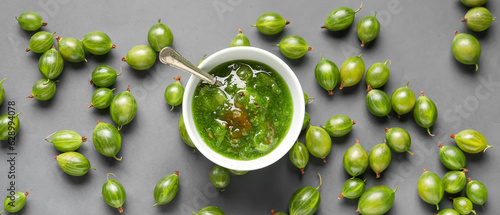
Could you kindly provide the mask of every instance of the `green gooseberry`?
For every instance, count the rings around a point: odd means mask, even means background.
[[[117,208],[120,213],[124,212],[123,211],[123,207],[122,207],[126,199],[126,192],[122,184],[118,181],[114,179],[109,179],[109,175],[112,175],[116,177],[116,175],[112,173],[108,173],[106,182],[103,184],[102,191],[103,198],[108,205],[112,207]]]
[[[83,61],[87,62],[87,60],[85,56],[85,50],[83,45],[79,40],[69,37],[60,38],[59,36],[56,36],[56,40],[58,41],[58,48],[61,54],[64,59],[70,62],[74,62],[75,63]]]
[[[176,81],[168,86],[165,90],[164,96],[167,103],[172,106],[171,111],[175,108],[174,107],[179,105],[182,103],[184,91],[184,88],[180,82],[181,76],[178,76],[173,78],[176,80]]]
[[[403,114],[409,113],[414,108],[416,100],[416,98],[412,90],[408,88],[409,81],[408,81],[405,87],[401,87],[399,88],[394,91],[391,97],[391,101],[392,107],[397,114],[399,119]]]
[[[360,197],[365,191],[365,183],[366,179],[364,180],[359,179],[354,177],[347,180],[344,184],[342,188],[342,192],[338,197],[338,199],[346,198],[351,199],[355,199]]]
[[[319,187],[315,188],[309,186],[303,187],[295,191],[289,201],[289,209],[290,215],[313,215],[318,209],[321,202],[321,198],[320,194],[318,190],[322,185],[321,175],[318,173],[319,178],[320,182]]]
[[[96,149],[103,155],[107,157],[112,157],[121,162],[122,157],[118,158],[116,156],[121,148],[121,144],[122,140],[121,135],[115,127],[110,124],[101,122],[99,119],[98,122],[93,132],[93,142]]]
[[[359,83],[363,77],[365,73],[365,66],[363,61],[360,57],[364,54],[360,54],[359,56],[353,56],[346,59],[341,66],[340,71],[341,84],[339,88],[341,91],[344,87],[348,87],[353,86]]]
[[[409,149],[411,145],[411,138],[409,134],[405,129],[397,127],[390,128],[392,129],[385,128],[386,134],[386,143],[392,151],[400,153],[405,152],[407,152],[413,155],[413,153],[409,151]]]
[[[282,16],[276,13],[272,12],[266,12],[259,16],[257,20],[255,25],[250,25],[253,27],[257,27],[260,32],[267,35],[274,35],[281,32],[285,26],[289,24],[291,22],[286,20],[282,17]]]
[[[56,158],[59,165],[62,170],[69,175],[74,176],[82,176],[86,174],[89,170],[91,168],[95,170],[95,168],[90,165],[90,163],[87,158],[83,155],[77,152],[65,152],[57,156],[53,156]]]
[[[315,70],[315,77],[318,83],[326,90],[327,90],[329,95],[333,95],[333,91],[337,84],[340,78],[340,75],[339,70],[335,63],[329,60],[325,60],[323,56],[322,55],[322,60],[316,65]]]
[[[202,209],[197,213],[196,214],[193,210],[193,214],[198,215],[225,215],[225,214],[220,208],[213,206],[208,206]]]
[[[442,146],[441,142],[439,142],[438,145],[440,147],[440,151],[439,153],[440,159],[443,165],[450,170],[460,170],[464,168],[466,164],[466,158],[464,154],[459,148],[452,146]]]
[[[248,171],[241,171],[233,170],[229,169],[229,171],[235,175],[244,175],[248,173]]]
[[[88,108],[95,107],[99,109],[104,109],[110,106],[113,99],[113,91],[116,89],[103,88],[99,88],[95,90],[92,96],[92,102],[88,107]]]
[[[286,57],[292,59],[297,59],[303,57],[307,52],[308,51],[312,51],[314,47],[309,47],[307,43],[302,37],[295,35],[288,35],[281,40],[279,44],[275,45],[280,48],[281,53]]]
[[[30,98],[35,98],[39,100],[44,101],[51,99],[55,94],[56,90],[56,85],[55,81],[48,79],[41,79],[35,83],[32,89],[32,94],[27,97]]]
[[[150,45],[156,52],[160,52],[163,48],[171,46],[173,42],[173,35],[171,30],[166,24],[162,23],[160,18],[158,22],[151,27],[148,33],[148,41]]]
[[[309,160],[309,152],[304,144],[297,141],[291,149],[290,148],[289,154],[289,158],[292,163],[293,164],[298,168],[299,168],[302,174],[305,174],[304,169],[307,165]]]
[[[18,134],[20,126],[20,123],[18,117],[20,113],[20,112],[14,115],[5,114],[1,116],[0,117],[0,140],[8,140],[9,138],[13,138]]]
[[[19,192],[9,193],[9,195],[5,198],[4,203],[4,208],[6,208],[2,211],[0,211],[0,213],[3,213],[5,211],[7,211],[11,213],[15,213],[18,212],[23,209],[26,203],[26,198],[29,193],[27,190],[25,193]]]
[[[366,105],[370,113],[371,113],[376,116],[381,117],[386,116],[390,118],[388,114],[389,114],[392,108],[391,103],[391,101],[389,97],[386,93],[381,90],[375,89],[373,89],[369,86],[368,85],[366,100]]]
[[[442,181],[439,176],[434,173],[431,172],[424,168],[424,172],[419,179],[417,188],[419,195],[421,199],[430,204],[432,204],[436,205],[438,211],[439,209],[439,204],[444,194],[444,190]]]
[[[343,160],[343,164],[344,168],[351,176],[355,177],[360,175],[363,174],[368,166],[369,161],[368,154],[364,148],[359,144],[359,140],[357,140],[354,144],[354,145],[347,149],[344,155]]]
[[[340,7],[336,8],[330,12],[325,21],[325,24],[320,28],[326,28],[332,31],[338,31],[346,29],[353,23],[355,16],[356,13],[360,11],[363,5],[363,1],[360,7],[355,11],[352,9],[348,7]]]
[[[488,196],[488,192],[486,187],[482,182],[468,178],[467,181],[468,183],[466,189],[466,194],[469,199],[475,204],[483,206],[484,204],[487,200]]]
[[[461,215],[458,212],[453,209],[444,209],[440,211],[437,215]]]
[[[464,197],[459,197],[455,198],[451,197],[449,198],[453,200],[453,206],[456,211],[461,214],[469,214],[472,212],[473,214],[477,214],[476,213],[473,209],[473,204],[468,198]]]
[[[306,111],[305,114],[303,124],[301,130],[305,130],[310,123],[310,116]]]
[[[281,212],[277,212],[273,209],[272,211],[271,209],[271,214],[274,215],[288,215],[285,213]]]
[[[184,142],[189,146],[193,148],[197,148],[196,147],[189,136],[187,132],[183,118],[183,114],[181,114],[181,115],[178,122],[178,126],[181,137]]]
[[[54,46],[52,46],[52,48],[47,51],[43,53],[39,59],[38,67],[41,74],[47,79],[54,79],[58,77],[62,72],[64,67],[64,62],[61,54],[56,50]]]
[[[210,180],[213,185],[217,188],[218,188],[222,191],[226,190],[224,188],[229,185],[230,179],[230,175],[228,169],[225,168],[218,165],[214,165],[210,172]]]
[[[436,107],[436,106],[432,100],[425,96],[423,91],[421,91],[420,96],[417,100],[413,111],[414,117],[414,119],[418,125],[422,127],[427,129],[428,134],[431,136],[436,136],[433,134],[431,134],[430,129],[435,123],[437,119],[438,115],[438,111]]]
[[[230,47],[245,46],[250,46],[250,42],[248,38],[243,34],[241,29],[238,29],[238,33],[232,40],[230,44]]]
[[[2,83],[7,79],[5,78],[1,80],[0,83],[0,105],[2,104],[5,98],[5,90],[3,86],[2,87]]]
[[[442,179],[443,187],[444,191],[451,194],[455,194],[460,192],[465,188],[466,182],[466,176],[465,174],[470,170],[466,169],[461,170],[463,171],[450,171],[445,174]]]
[[[481,54],[481,46],[478,40],[473,36],[469,34],[463,33],[459,34],[455,30],[455,36],[452,43],[452,52],[455,59],[459,62],[466,65],[476,65],[476,72],[478,69],[478,62],[480,58]]]
[[[51,134],[45,138],[46,141],[52,143],[54,147],[58,150],[62,152],[68,152],[77,150],[81,145],[82,143],[87,141],[87,139],[84,135],[83,137],[74,131],[70,130],[61,130],[63,131],[58,131]],[[52,136],[53,136],[52,140],[47,139]]]
[[[355,211],[365,215],[384,214],[392,208],[394,201],[397,188],[393,190],[385,186],[381,185],[379,186],[375,186],[365,191],[361,196],[358,202],[358,209]]]
[[[372,41],[377,38],[378,35],[380,30],[380,24],[376,17],[376,13],[372,16],[366,16],[361,19],[358,23],[357,28],[357,33],[358,37],[361,41],[361,47],[364,47],[366,43]]]
[[[16,19],[21,28],[28,31],[35,31],[41,28],[41,26],[45,26],[49,23],[43,21],[40,15],[37,13],[33,11],[26,11],[21,14]]]
[[[333,137],[341,137],[346,135],[351,131],[352,127],[352,126],[357,123],[345,115],[335,115],[331,117],[330,117],[325,124],[324,128],[329,135]]]
[[[369,67],[366,73],[366,81],[367,85],[372,87],[373,88],[379,88],[386,84],[390,76],[390,71],[387,65],[388,62],[390,66],[391,65],[391,61],[389,59],[383,63],[376,63]]]
[[[110,38],[106,33],[99,31],[91,31],[85,35],[81,41],[85,49],[90,53],[96,55],[103,55],[108,53],[112,48],[116,48],[116,45],[113,44]]]
[[[172,201],[175,197],[178,192],[179,188],[179,172],[178,170],[173,174],[171,174],[164,177],[156,184],[154,191],[154,198],[156,203],[152,206],[162,205],[166,204]]]
[[[488,29],[491,24],[492,21],[496,20],[496,17],[492,17],[492,15],[489,10],[483,7],[475,7],[470,9],[462,20],[462,22],[465,22],[468,28],[473,31],[480,32],[485,30]]]
[[[380,173],[386,169],[390,164],[392,155],[391,154],[390,148],[384,143],[382,143],[377,145],[372,148],[369,154],[369,164],[371,168],[376,174],[376,178],[380,178],[381,177]]]
[[[53,36],[56,32],[50,33],[45,31],[42,31],[35,33],[31,38],[29,42],[29,48],[25,49],[26,52],[31,51],[37,53],[43,53],[49,50],[53,45]]]
[[[129,50],[126,56],[121,59],[123,61],[128,63],[133,69],[138,70],[146,70],[153,66],[156,61],[157,55],[155,51],[149,46],[143,45],[137,45],[139,46],[135,46]]]
[[[331,138],[325,130],[319,127],[311,125],[308,130],[306,134],[306,145],[309,152],[314,156],[321,159],[326,163],[326,157],[328,156],[330,152],[332,147],[332,143]]]
[[[6,114],[0,116],[0,140],[8,140],[9,138],[13,138],[19,133],[20,125],[20,121],[18,117],[18,115],[22,112],[18,112],[18,113],[14,115]]]
[[[308,95],[304,92],[303,91],[304,98],[304,102],[307,107],[307,104],[312,104],[310,103],[314,102],[315,98],[313,97],[308,97]]]
[[[472,7],[476,7],[481,6],[488,2],[488,0],[461,0],[461,1],[465,6]]]
[[[100,65],[93,70],[90,83],[99,87],[108,87],[114,84],[116,80],[117,76],[119,76],[122,74],[122,70],[120,66],[120,73],[117,74],[114,68],[108,65]]]
[[[493,146],[487,145],[487,141],[485,137],[479,132],[471,129],[467,129],[460,132],[456,135],[453,134],[449,136],[454,139],[460,149],[467,153],[475,154],[480,152],[484,152],[489,148],[493,148]]]
[[[112,101],[110,106],[110,110],[111,116],[113,120],[120,128],[124,125],[128,124],[133,120],[136,115],[137,111],[137,105],[136,101],[134,97],[130,91],[130,87],[128,87],[126,91],[120,93],[114,97]]]

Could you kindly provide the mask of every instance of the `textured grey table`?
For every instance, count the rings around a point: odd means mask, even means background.
[[[343,183],[349,178],[342,165],[343,152],[358,139],[367,151],[385,139],[384,127],[403,127],[410,132],[413,142],[411,149],[416,155],[394,154],[392,163],[379,180],[370,169],[361,177],[367,179],[367,187],[381,184],[399,188],[393,208],[388,214],[434,214],[435,207],[422,201],[417,194],[416,185],[424,167],[442,176],[447,171],[439,162],[437,142],[441,141],[445,145],[453,145],[454,141],[447,136],[467,128],[480,130],[495,148],[476,155],[467,155],[468,176],[486,183],[490,195],[484,211],[479,207],[475,207],[479,214],[498,214],[500,210],[500,171],[499,140],[500,108],[499,41],[500,29],[497,20],[485,33],[472,33],[479,39],[483,49],[478,72],[474,72],[474,67],[461,65],[454,60],[451,54],[451,44],[455,31],[471,33],[460,20],[467,10],[458,0],[441,1],[386,0],[366,1],[354,22],[376,11],[381,24],[381,32],[377,40],[361,49],[354,27],[337,34],[319,28],[330,10],[340,6],[359,7],[359,1],[255,1],[229,0],[189,1],[69,1],[65,0],[21,1],[0,0],[0,16],[2,31],[0,35],[0,79],[5,77],[6,101],[16,101],[16,111],[21,111],[21,131],[17,138],[16,153],[16,190],[21,191],[30,190],[26,207],[18,214],[117,214],[116,209],[109,207],[101,198],[101,188],[106,179],[106,173],[113,172],[126,188],[127,198],[124,208],[126,214],[189,214],[208,205],[218,206],[228,214],[270,214],[270,210],[287,211],[289,198],[296,189],[303,186],[318,186],[317,172],[322,173],[324,185],[320,190],[322,202],[317,214],[355,214],[357,200],[336,200]],[[302,176],[286,156],[270,167],[241,176],[232,176],[230,186],[221,194],[211,185],[208,175],[213,164],[198,152],[194,153],[180,139],[177,124],[181,111],[180,107],[171,112],[163,97],[164,90],[175,75],[183,75],[182,84],[186,85],[189,75],[159,63],[147,71],[135,71],[120,60],[133,45],[147,44],[147,31],[160,17],[174,32],[174,48],[195,63],[205,54],[211,54],[227,46],[240,27],[254,46],[265,49],[280,57],[291,66],[300,80],[305,92],[317,99],[305,109],[311,116],[313,125],[323,124],[328,117],[337,114],[348,115],[357,122],[350,134],[342,138],[334,138],[333,150],[325,164],[313,157]],[[43,139],[54,131],[72,129],[90,138],[97,121],[112,122],[108,110],[87,109],[94,88],[89,83],[91,71],[101,63],[123,68],[123,75],[119,77],[115,86],[118,92],[124,91],[129,84],[138,104],[138,113],[132,123],[123,128],[122,162],[101,156],[94,148],[91,140],[83,144],[78,151],[84,154],[97,169],[82,177],[71,177],[62,172],[53,156],[60,153]],[[315,81],[313,71],[322,54],[340,66],[347,57],[362,53],[366,66],[391,59],[391,77],[384,89],[389,95],[409,80],[411,89],[417,94],[421,90],[436,103],[439,110],[438,120],[432,131],[437,136],[431,137],[415,123],[412,116],[405,116],[399,121],[393,112],[390,119],[373,117],[365,107],[365,82],[329,96]],[[117,47],[104,57],[88,56],[88,63],[66,63],[54,99],[44,102],[26,98],[31,92],[32,83],[42,78],[37,68],[39,54],[23,52],[32,33],[24,32],[13,18],[26,10],[38,11],[49,24],[42,30],[55,31],[57,36],[81,38],[88,31],[99,30],[108,33]],[[176,198],[167,205],[154,207],[153,190],[159,178],[180,169],[181,187]],[[287,60],[273,44],[279,43],[281,37],[295,33],[305,38],[315,49],[300,60]],[[278,12],[291,22],[281,34],[266,37],[250,26],[260,14],[268,11]],[[0,197],[8,194],[9,150],[5,141],[0,146]],[[497,1],[490,1],[486,6],[499,17],[500,5]],[[440,208],[452,207],[446,193]],[[8,111],[5,101],[0,108],[1,115]],[[305,131],[298,140],[304,141]]]

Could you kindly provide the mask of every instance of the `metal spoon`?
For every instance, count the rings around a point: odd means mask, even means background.
[[[222,83],[213,76],[202,70],[193,64],[182,56],[176,51],[170,47],[164,47],[160,52],[159,56],[159,60],[163,63],[192,74],[205,81],[212,85],[222,86]]]

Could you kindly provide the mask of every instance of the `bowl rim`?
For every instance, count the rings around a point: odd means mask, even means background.
[[[288,132],[278,145],[269,153],[261,157],[250,160],[237,160],[226,157],[218,153],[208,146],[202,139],[195,126],[192,111],[192,101],[196,87],[201,80],[192,74],[186,85],[183,99],[182,108],[185,126],[188,134],[197,149],[209,160],[218,165],[232,170],[243,171],[257,170],[268,166],[276,162],[288,153],[288,152],[295,143],[301,131],[303,123],[305,111],[305,103],[302,88],[298,79],[292,69],[281,59],[275,55],[265,50],[254,47],[231,47],[218,51],[205,59],[198,67],[207,72],[216,66],[228,61],[239,60],[250,60],[265,64],[274,69],[283,78],[289,89],[293,105],[292,120]]]

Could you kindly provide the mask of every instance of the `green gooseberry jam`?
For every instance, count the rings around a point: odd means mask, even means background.
[[[220,64],[210,71],[224,85],[219,87],[200,82],[195,91],[193,101],[193,117],[198,132],[205,143],[216,152],[228,158],[239,160],[252,160],[266,155],[279,145],[286,135],[291,124],[293,109],[292,98],[288,86],[280,75],[270,67],[262,63],[248,60],[236,60]]]

